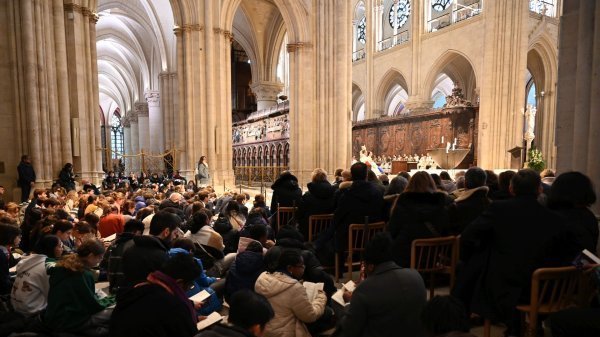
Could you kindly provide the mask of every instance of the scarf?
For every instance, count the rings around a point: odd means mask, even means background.
[[[185,303],[192,317],[192,321],[196,324],[198,320],[197,315],[193,305],[186,295],[183,289],[178,285],[176,283],[175,279],[159,271],[156,271],[149,274],[147,278],[147,283],[158,285],[165,289],[168,292],[178,298],[184,303]]]

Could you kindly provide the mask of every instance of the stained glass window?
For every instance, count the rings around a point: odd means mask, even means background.
[[[433,0],[432,2],[432,6],[433,10],[440,12],[444,11],[449,6],[452,1],[453,0]]]
[[[363,44],[367,43],[366,42],[366,17],[363,17],[359,22],[357,28],[357,40]]]
[[[411,10],[410,1],[406,0],[400,0],[396,5],[392,5],[389,12],[389,23],[391,27],[396,29],[401,27],[405,24],[408,19]]]
[[[111,120],[111,150],[113,158],[119,158],[124,151],[124,140],[123,142],[124,137],[123,128],[119,115],[116,113],[114,113]]]

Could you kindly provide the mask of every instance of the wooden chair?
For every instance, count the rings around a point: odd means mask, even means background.
[[[276,220],[277,218],[277,232],[279,232],[279,229],[283,226],[287,224],[292,217],[294,217],[295,213],[296,213],[297,207],[279,207],[278,205],[277,215]]]
[[[309,217],[308,230],[308,242],[312,242],[315,237],[320,233],[333,224],[333,214],[325,214],[321,215],[312,215]]]
[[[366,225],[364,224],[350,224],[348,231],[348,248],[346,260],[344,264],[347,268],[348,276],[347,281],[352,280],[352,274],[354,266],[360,266],[360,261],[353,261],[353,255],[356,253],[360,253],[364,251],[367,242],[377,233],[385,231],[385,222],[377,222]],[[336,252],[335,261],[335,274],[336,282],[339,282],[339,256]]]
[[[423,239],[417,239],[412,242],[411,249],[411,260],[410,264],[411,268],[416,270],[423,274],[430,274],[429,295],[430,300],[434,296],[435,284],[435,275],[441,273],[450,275],[450,289],[454,287],[456,266],[458,261],[458,253],[459,249],[458,238],[454,236]]]
[[[590,297],[583,293],[589,292],[590,288],[585,286],[586,282],[582,272],[575,267],[571,266],[569,267],[547,268],[541,268],[534,271],[532,278],[530,303],[525,305],[518,305],[517,308],[522,314],[522,332],[524,336],[535,337],[537,334],[537,326],[539,315],[547,315],[571,307],[586,306],[580,301],[583,297],[589,301]],[[486,319],[484,325],[484,337],[489,337],[491,333],[491,324],[489,319]]]

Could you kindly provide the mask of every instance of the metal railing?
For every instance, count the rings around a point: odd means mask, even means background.
[[[393,36],[385,39],[377,43],[377,52],[382,51],[393,47],[398,45],[403,44],[409,41],[409,32],[410,31],[407,30],[400,32]]]
[[[458,3],[454,2],[452,11],[446,14],[428,21],[428,32],[434,32],[447,27],[451,25],[473,17],[479,15],[482,11],[482,0],[478,0],[468,5],[456,4]]]
[[[262,186],[265,184],[274,182],[279,176],[282,171],[289,170],[289,166],[235,166],[234,169],[235,181],[236,185],[243,184],[249,186],[253,186],[257,185]]]
[[[363,49],[353,52],[352,57],[352,62],[358,61],[364,59],[366,56],[365,50]]]
[[[543,15],[550,17],[557,17],[556,9],[556,5],[555,0],[529,0],[529,7],[530,11]]]

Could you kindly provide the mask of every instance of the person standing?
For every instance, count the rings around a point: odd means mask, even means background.
[[[35,183],[36,177],[35,171],[31,163],[31,159],[28,155],[24,155],[21,157],[21,161],[17,168],[18,172],[18,184],[22,191],[21,202],[26,202],[28,201],[31,190]]]
[[[198,183],[198,185],[203,186],[205,186],[209,184],[209,180],[210,176],[209,169],[206,159],[206,156],[201,156],[199,160],[197,169],[198,171],[197,177]]]

